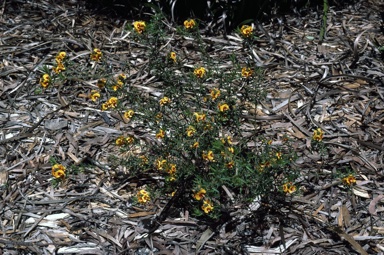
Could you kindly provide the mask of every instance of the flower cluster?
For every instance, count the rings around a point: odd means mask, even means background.
[[[100,93],[96,90],[91,90],[91,92],[89,96],[90,97],[88,98],[94,102],[96,102],[100,97]]]
[[[202,78],[205,76],[206,70],[204,67],[198,67],[200,68],[196,68],[194,71],[194,74],[196,77],[201,79]]]
[[[196,130],[193,126],[189,126],[186,131],[186,135],[189,137],[191,137],[195,134]]]
[[[63,62],[65,58],[67,55],[68,54],[63,51],[61,52],[58,53],[60,54],[57,54],[55,58],[56,64],[57,65],[53,67],[53,71],[57,74],[60,73],[65,70],[65,67]]]
[[[163,106],[170,103],[172,101],[167,97],[163,97],[159,102],[160,106]]]
[[[207,199],[203,201],[203,205],[201,207],[203,211],[207,214],[211,212],[214,209],[213,204],[210,200]]]
[[[356,184],[356,180],[354,176],[353,175],[349,175],[345,177],[342,180],[344,184],[348,186],[353,186],[351,185]]]
[[[205,121],[206,117],[206,114],[202,113],[199,113],[195,112],[194,115],[196,119],[196,122]]]
[[[63,64],[63,62],[66,56],[66,52],[59,52],[56,56],[55,58],[56,66],[53,67],[53,71],[57,74],[62,73],[60,72],[65,70],[64,62]]]
[[[205,152],[203,152],[202,157],[204,160],[212,162],[213,160],[214,162],[214,155],[213,151],[209,150],[211,151]]]
[[[118,101],[117,97],[112,97],[108,99],[107,102],[103,103],[101,109],[102,107],[103,112],[105,110],[107,110],[111,108],[116,108],[117,106]]]
[[[137,198],[139,203],[144,204],[150,201],[150,196],[149,192],[145,191],[147,190],[141,189],[137,194]]]
[[[197,200],[199,200],[203,199],[206,193],[206,190],[202,188],[200,190],[194,194],[193,193],[193,197]]]
[[[207,192],[206,191],[204,188],[200,188],[200,190],[193,194],[193,197],[194,199],[199,201],[203,199],[203,204],[202,204],[201,208],[204,212],[204,213],[208,214],[209,213],[214,209],[213,204],[210,199],[204,199]]]
[[[48,87],[51,81],[51,79],[50,75],[46,73],[45,75],[44,73],[40,79],[40,84],[45,90]]]
[[[61,164],[56,164],[52,166],[52,176],[57,179],[64,179],[66,175],[66,168]]]
[[[319,142],[321,142],[323,139],[324,132],[319,128],[315,129],[317,130],[314,130],[312,138],[312,140]]]
[[[133,22],[133,25],[135,30],[138,34],[142,34],[145,30],[146,26],[146,23],[143,21],[137,21]]]
[[[124,112],[124,118],[128,120],[132,118],[134,116],[135,112],[131,109]]]
[[[290,182],[289,183],[285,183],[282,188],[283,188],[283,192],[288,193],[290,194],[295,192],[296,190],[296,186]]]
[[[160,129],[156,135],[156,138],[159,139],[163,139],[165,136],[165,131],[162,129]]]
[[[125,136],[121,136],[116,139],[115,144],[118,146],[122,146],[132,144],[134,142],[134,138],[132,136],[128,136],[124,137]]]
[[[96,48],[95,47],[92,53],[91,52],[90,58],[91,60],[96,62],[100,61],[102,57],[102,53],[100,49]]]
[[[117,90],[122,88],[124,84],[124,82],[126,79],[126,75],[123,73],[119,75],[117,79],[115,84],[113,86],[112,84],[112,89],[113,91],[117,91]]]
[[[159,171],[163,171],[168,174],[168,180],[172,182],[172,181],[176,180],[177,166],[177,165],[173,163],[169,163],[166,159],[161,158],[157,158],[155,162],[155,168]]]
[[[231,169],[235,167],[234,155],[235,151],[234,147],[232,145],[232,137],[228,135],[224,138],[220,138],[221,142],[225,147],[223,151],[221,151],[221,154],[224,160],[226,168]]]
[[[196,25],[196,24],[195,20],[191,19],[187,19],[189,20],[185,20],[184,23],[184,27],[187,29],[193,29]]]
[[[221,93],[219,89],[218,88],[214,88],[210,90],[210,94],[212,101],[214,101],[218,98],[220,97]]]
[[[253,30],[252,26],[247,25],[243,25],[240,30],[241,34],[245,37],[249,37],[253,34]]]
[[[241,74],[243,78],[247,78],[247,79],[251,77],[253,74],[253,70],[249,68],[245,67],[243,67],[241,71]]]
[[[160,158],[155,161],[155,166],[157,170],[163,170],[165,165],[167,164],[167,160]]]
[[[219,103],[218,106],[219,111],[221,112],[225,112],[229,110],[230,109],[228,104],[224,103]]]

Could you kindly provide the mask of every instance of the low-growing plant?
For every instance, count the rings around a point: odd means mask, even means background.
[[[144,48],[142,57],[149,59],[145,71],[157,79],[152,88],[156,93],[146,95],[140,87],[130,83],[130,78],[125,75],[129,70],[129,65],[117,73],[112,73],[108,67],[108,58],[101,48],[92,49],[86,59],[88,63],[84,69],[75,71],[76,63],[80,58],[70,61],[65,52],[59,52],[51,68],[43,67],[40,85],[45,90],[56,90],[68,82],[88,79],[94,82],[88,89],[87,100],[101,111],[117,113],[125,123],[138,124],[147,131],[145,138],[126,133],[115,138],[114,145],[120,148],[123,156],[113,155],[110,159],[110,164],[125,167],[127,176],[138,176],[144,174],[157,178],[138,187],[136,201],[141,204],[151,203],[157,199],[168,199],[174,196],[174,205],[193,211],[195,216],[218,218],[223,210],[229,210],[239,204],[248,205],[256,196],[267,197],[282,197],[297,191],[295,181],[299,175],[292,163],[297,156],[291,149],[291,141],[285,137],[278,138],[274,141],[267,140],[258,133],[259,126],[252,118],[257,106],[265,96],[265,92],[260,85],[262,78],[260,70],[247,61],[247,56],[254,39],[252,26],[242,26],[238,31],[245,41],[243,55],[228,54],[226,60],[209,55],[209,45],[200,37],[199,22],[192,19],[186,20],[183,25],[172,31],[164,25],[162,16],[158,13],[149,21],[136,21],[126,28],[130,39],[139,43]],[[195,50],[193,56],[177,47],[177,42],[186,40]],[[177,40],[168,37],[171,32],[176,33]]]

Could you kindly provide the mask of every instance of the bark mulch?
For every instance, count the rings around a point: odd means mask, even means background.
[[[95,14],[81,2],[41,0],[31,1],[5,0],[0,6],[0,196],[0,254],[7,254],[380,254],[384,253],[383,195],[384,115],[384,68],[383,53],[375,46],[384,44],[379,14],[363,1],[341,9],[330,8],[326,37],[319,45],[320,12],[312,11],[305,16],[286,16],[286,21],[282,23],[272,21],[256,27],[257,41],[250,56],[246,60],[263,69],[262,87],[267,91],[267,97],[261,106],[249,105],[249,111],[258,113],[245,116],[244,123],[251,129],[257,126],[262,134],[277,142],[284,134],[295,139],[294,150],[300,155],[296,163],[304,176],[295,183],[300,187],[300,194],[293,197],[290,203],[276,201],[260,204],[257,197],[249,209],[239,209],[231,214],[226,221],[214,226],[191,217],[188,211],[175,210],[177,217],[169,215],[153,233],[148,234],[146,227],[164,208],[166,201],[155,201],[147,206],[136,206],[130,202],[136,191],[138,180],[119,178],[119,169],[108,164],[107,156],[118,153],[113,143],[117,136],[128,131],[144,138],[148,135],[139,126],[123,123],[114,112],[103,112],[86,98],[89,90],[95,86],[96,80],[77,80],[82,86],[63,86],[60,91],[54,90],[41,91],[39,83],[41,66],[50,64],[59,50],[67,51],[71,59],[86,55],[95,47],[100,47],[111,60],[110,67],[116,73],[124,69],[124,63],[135,60],[136,66],[127,74],[133,85],[156,94],[156,78],[141,70],[148,60],[143,53],[145,49],[127,39],[127,32],[123,28],[132,21]],[[242,39],[234,33],[227,37],[204,36],[204,40],[212,45],[211,55],[220,59],[242,52]],[[52,187],[49,157],[55,157],[68,166],[78,166],[78,174],[73,174],[59,187]],[[318,126],[325,131],[324,140],[329,151],[325,156],[315,153],[310,149],[312,132]],[[333,175],[346,167],[356,172],[357,184],[349,190]],[[231,66],[222,65],[223,71]],[[186,48],[193,54],[194,49]],[[189,64],[194,65],[192,57]]]

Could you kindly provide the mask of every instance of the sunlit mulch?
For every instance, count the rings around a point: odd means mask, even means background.
[[[56,91],[39,92],[40,67],[50,63],[59,50],[66,50],[72,59],[89,54],[94,47],[100,47],[111,60],[110,69],[117,73],[124,71],[125,62],[136,63],[127,75],[133,85],[142,89],[145,96],[156,96],[159,81],[146,70],[145,48],[127,38],[127,32],[123,29],[129,21],[96,15],[82,4],[71,0],[66,3],[39,0],[29,2],[12,0],[4,2],[0,9],[0,99],[0,158],[1,162],[0,247],[5,254],[151,254],[151,250],[156,254],[272,254],[378,254],[384,252],[383,236],[384,230],[383,221],[384,87],[384,61],[374,44],[384,45],[384,35],[379,31],[380,21],[378,15],[359,3],[339,11],[331,8],[326,38],[322,44],[318,46],[319,21],[318,13],[313,12],[304,17],[288,16],[286,23],[266,23],[255,30],[259,38],[247,60],[262,68],[264,78],[261,85],[269,93],[261,106],[249,105],[249,112],[244,115],[244,127],[250,130],[258,129],[260,134],[278,143],[285,134],[295,139],[294,149],[300,155],[296,163],[304,177],[297,181],[301,194],[285,201],[269,201],[260,205],[257,201],[249,209],[238,209],[216,225],[198,221],[186,211],[173,210],[153,233],[147,234],[150,220],[164,208],[166,201],[156,201],[148,206],[138,207],[131,204],[131,199],[142,179],[119,177],[120,170],[109,165],[106,158],[118,151],[113,144],[115,138],[124,132],[129,132],[147,141],[152,137],[137,125],[122,122],[118,115],[111,112],[103,112],[85,97],[97,80],[76,80]],[[224,63],[230,54],[242,52],[242,39],[235,33],[226,38],[205,36],[204,40],[212,45],[210,54]],[[78,174],[72,174],[59,188],[53,188],[50,181],[51,175],[49,159],[53,155],[69,166],[74,164],[80,167]],[[325,130],[325,141],[329,150],[325,156],[312,152],[310,140],[313,130],[318,127]],[[357,185],[349,190],[333,175],[348,168],[356,172]],[[186,65],[193,65],[195,49],[188,46],[189,39],[178,38],[180,50],[188,51],[191,56]],[[224,64],[220,67],[225,70],[231,67]],[[170,41],[177,40],[170,35]]]

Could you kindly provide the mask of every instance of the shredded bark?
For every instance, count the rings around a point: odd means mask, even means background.
[[[313,11],[304,16],[286,16],[286,23],[260,23],[256,29],[258,39],[248,60],[263,70],[264,79],[261,85],[267,92],[267,98],[258,106],[247,102],[248,112],[244,117],[244,132],[251,131],[257,126],[262,134],[275,141],[286,135],[295,139],[294,149],[300,157],[295,163],[304,177],[297,181],[301,193],[284,201],[272,201],[268,204],[261,203],[257,197],[246,211],[242,205],[224,221],[214,226],[191,217],[188,211],[167,208],[167,200],[157,201],[147,206],[137,207],[130,203],[139,182],[144,183],[146,177],[120,180],[116,169],[108,165],[107,156],[118,153],[112,141],[123,133],[130,133],[153,143],[146,130],[122,121],[121,117],[100,109],[86,100],[88,90],[95,87],[96,81],[85,77],[70,82],[83,84],[74,88],[62,86],[57,93],[38,93],[42,65],[49,65],[59,50],[66,50],[72,60],[87,54],[95,47],[103,48],[111,61],[111,70],[119,72],[128,61],[136,64],[127,75],[132,84],[149,95],[159,95],[161,83],[144,69],[147,63],[143,46],[128,39],[124,27],[130,20],[116,19],[94,13],[80,1],[4,1],[0,6],[0,153],[0,235],[0,247],[4,254],[258,254],[378,254],[384,251],[383,236],[384,102],[384,67],[383,52],[377,47],[384,44],[384,35],[380,29],[383,25],[378,12],[383,5],[381,1],[362,1],[339,10],[331,5],[325,37],[322,44],[317,43],[320,26],[319,12]],[[203,36],[204,41],[211,45],[210,53],[213,59],[226,59],[230,54],[242,51],[242,39],[233,32],[225,38],[221,36]],[[78,174],[72,176],[56,189],[51,185],[50,156],[58,158],[68,166],[73,164],[83,168]],[[324,136],[329,152],[326,156],[315,153],[310,149],[310,141],[313,130],[318,127],[326,131]],[[333,175],[346,165],[356,172],[357,184],[347,190]],[[196,50],[185,40],[179,47],[191,56],[186,65],[194,66]],[[220,70],[230,70],[231,64],[221,64]],[[180,40],[170,35],[168,40]],[[227,188],[228,197],[233,196]]]

